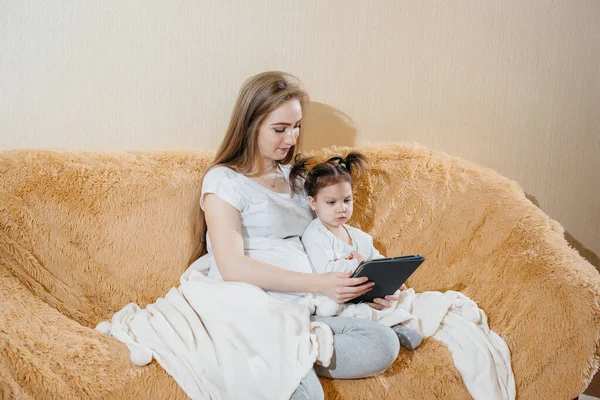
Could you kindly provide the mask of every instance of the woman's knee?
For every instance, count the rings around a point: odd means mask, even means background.
[[[391,328],[373,321],[344,317],[335,317],[331,318],[319,318],[318,320],[329,325],[334,332],[334,353],[332,362],[328,368],[315,367],[320,376],[347,379],[360,378],[374,375],[383,372],[393,364],[397,357],[400,348],[400,344],[397,335]]]
[[[379,342],[380,354],[381,372],[386,370],[396,361],[400,348],[400,342],[395,332],[389,327],[381,324],[377,324],[371,328],[377,330],[377,335],[379,339],[378,344]]]
[[[382,324],[371,321],[361,320],[355,327],[361,334],[368,338],[373,343],[377,343],[377,350],[380,362],[385,365],[384,369],[387,369],[396,359],[400,350],[400,343],[396,334],[392,328]]]

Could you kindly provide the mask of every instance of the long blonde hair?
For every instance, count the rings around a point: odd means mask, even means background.
[[[229,167],[241,173],[248,173],[253,172],[259,151],[258,146],[258,132],[262,123],[270,113],[289,100],[296,99],[300,102],[303,113],[309,101],[308,94],[302,89],[300,80],[291,74],[277,71],[269,71],[252,76],[243,83],[238,95],[225,136],[208,171],[214,166],[220,165]],[[206,235],[207,229],[203,213],[197,220],[195,229],[196,237],[196,244],[191,260],[192,262],[207,252],[206,243]],[[286,155],[279,163],[287,164],[295,157],[296,146],[292,146]],[[262,168],[260,164],[258,174],[262,173]]]

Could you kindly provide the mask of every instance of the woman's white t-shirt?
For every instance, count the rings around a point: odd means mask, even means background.
[[[213,193],[240,211],[244,252],[246,256],[289,270],[307,273],[313,272],[310,262],[301,242],[301,235],[312,220],[313,216],[305,194],[287,194],[274,192],[243,175],[227,167],[217,166],[207,172],[203,180],[200,206],[204,211],[204,198],[207,193]],[[223,279],[214,259],[210,238],[207,232],[207,247],[210,265],[208,276],[212,278]],[[268,292],[282,299],[293,301],[304,295],[301,293],[277,292]],[[285,178],[289,181],[290,165],[281,165]]]

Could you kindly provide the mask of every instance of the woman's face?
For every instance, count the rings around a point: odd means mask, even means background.
[[[282,160],[296,143],[300,131],[300,127],[302,116],[302,110],[301,105],[298,99],[291,99],[281,105],[270,113],[261,124],[259,128],[257,141],[260,154],[268,166],[270,161],[277,161]]]

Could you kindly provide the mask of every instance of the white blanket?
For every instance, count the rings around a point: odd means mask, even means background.
[[[165,297],[143,309],[131,302],[113,316],[112,320],[100,323],[96,329],[113,336],[129,347],[132,361],[138,365],[146,365],[154,358],[176,381],[191,399],[288,399],[315,361],[327,366],[333,353],[333,335],[328,325],[310,321],[308,308],[280,300],[251,285],[208,279],[201,271],[206,268],[206,258],[201,258],[182,275],[179,288],[172,288]],[[508,348],[502,339],[488,327],[486,315],[475,303],[459,292],[425,292],[417,295],[412,288],[399,293],[399,300],[389,309],[378,311],[363,304],[336,309],[341,315],[368,318],[390,326],[400,323],[420,329],[425,338],[432,337],[446,344],[469,392],[475,400],[515,399],[515,386]],[[328,305],[325,301],[314,298],[305,304],[310,310],[315,304]]]
[[[365,304],[352,304],[340,306],[325,297],[307,297],[299,302],[308,307],[310,312],[323,316],[337,315],[369,319],[390,326],[401,324],[420,330],[424,338],[432,337],[446,344],[451,352],[455,366],[460,373],[467,389],[475,400],[514,400],[516,395],[514,377],[511,366],[509,349],[504,341],[494,332],[489,329],[486,315],[471,299],[456,291],[415,293],[413,289],[395,293],[400,297],[398,301],[393,302],[392,307],[379,311],[373,309]]]
[[[132,361],[138,365],[146,365],[154,358],[176,381],[191,399],[288,399],[316,361],[328,366],[333,350],[332,332],[327,325],[311,322],[305,307],[280,300],[251,285],[240,283],[230,283],[207,278],[201,271],[206,267],[204,258],[193,264],[181,278],[181,286],[170,289],[165,297],[143,309],[131,302],[114,315],[111,321],[100,323],[96,329],[113,336],[129,347]]]

